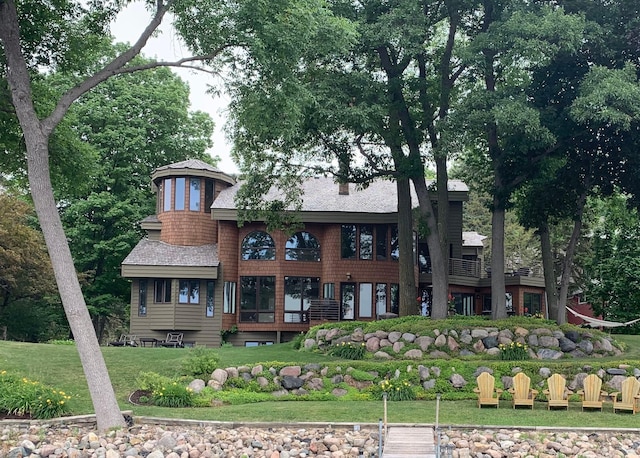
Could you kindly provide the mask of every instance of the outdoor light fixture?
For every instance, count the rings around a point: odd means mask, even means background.
[[[350,272],[347,272],[346,274],[346,278],[347,280],[351,280],[352,277]]]

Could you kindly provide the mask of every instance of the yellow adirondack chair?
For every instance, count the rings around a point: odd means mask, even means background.
[[[489,405],[499,407],[499,398],[503,391],[502,389],[495,389],[495,378],[487,372],[483,372],[477,376],[477,387],[473,390],[478,396],[478,406],[479,408],[485,405]]]
[[[535,398],[539,391],[531,388],[531,381],[529,376],[522,372],[518,372],[513,378],[513,386],[508,391],[512,394],[513,398],[512,402],[514,410],[518,406],[525,406],[533,408]]]
[[[630,376],[623,381],[621,385],[621,392],[612,392],[610,395],[613,401],[613,411],[620,410],[630,410],[634,414],[639,411],[638,404],[638,399],[640,399],[640,383],[634,376]],[[621,395],[619,400],[617,395]]]
[[[547,398],[548,404],[548,409],[555,407],[565,407],[568,411],[568,395],[574,393],[566,388],[566,380],[561,374],[552,374],[547,380],[548,389],[544,390],[543,392]]]
[[[593,408],[602,410],[603,403],[602,399],[607,396],[607,392],[601,390],[602,384],[602,379],[595,374],[589,374],[583,381],[583,389],[578,390],[577,394],[580,395],[582,402],[582,411],[586,408]]]

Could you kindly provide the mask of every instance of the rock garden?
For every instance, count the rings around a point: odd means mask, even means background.
[[[141,380],[142,402],[139,391],[132,402],[180,406],[180,397],[189,398],[185,405],[214,405],[218,403],[246,403],[277,398],[303,400],[380,400],[386,395],[389,400],[434,399],[439,394],[445,399],[475,399],[476,376],[482,372],[492,372],[501,388],[508,389],[515,374],[522,371],[530,376],[534,385],[543,389],[546,380],[553,372],[566,376],[568,387],[574,391],[582,388],[582,381],[589,373],[596,373],[604,382],[603,389],[611,392],[619,390],[622,380],[629,375],[640,377],[640,362],[622,362],[623,349],[611,336],[596,330],[567,326],[559,327],[551,322],[523,317],[496,322],[464,319],[436,322],[418,317],[407,317],[402,319],[363,323],[344,323],[314,327],[308,333],[300,335],[296,342],[301,352],[321,352],[327,355],[327,364],[305,364],[272,362],[248,366],[218,367],[202,376],[189,378],[187,388],[172,387],[167,379],[147,373]]]

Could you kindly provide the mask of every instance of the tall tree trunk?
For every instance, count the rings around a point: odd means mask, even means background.
[[[558,324],[562,324],[566,323],[566,307],[568,296],[568,291],[572,273],[573,261],[578,241],[582,228],[582,221],[586,202],[587,192],[585,190],[578,198],[576,215],[574,221],[574,225],[570,239],[567,247],[564,261],[562,265],[562,271],[558,299]],[[586,185],[584,189],[589,189]]]
[[[28,178],[35,207],[50,257],[62,301],[77,347],[91,396],[96,415],[98,429],[103,431],[109,428],[125,426],[124,418],[119,408],[106,366],[79,283],[71,254],[56,206],[50,177],[48,141],[53,126],[46,129],[38,118],[34,108],[29,73],[21,51],[18,17],[13,0],[0,1],[0,39],[3,43],[5,57],[7,64],[7,78],[17,116],[24,136],[27,152]]]
[[[441,154],[437,154],[435,159],[436,165],[437,199],[437,222],[439,241],[441,252],[444,259],[444,268],[441,274],[444,275],[444,281],[447,286],[447,299],[448,297],[449,273],[449,261],[450,257],[449,248],[448,230],[449,214],[449,199],[448,182],[447,159],[445,155]]]
[[[443,319],[447,317],[448,305],[448,259],[444,257],[441,248],[436,219],[434,212],[430,194],[428,190],[424,176],[412,177],[419,202],[421,215],[427,223],[428,232],[426,236],[432,268],[432,283],[433,291],[431,314],[432,319]]]
[[[502,319],[507,317],[506,304],[506,294],[504,270],[504,232],[505,210],[502,208],[494,208],[492,215],[492,242],[491,265],[491,300],[492,320]]]
[[[399,261],[399,274],[400,289],[399,316],[405,316],[417,314],[418,310],[416,303],[416,286],[414,264],[413,237],[412,207],[409,178],[401,177],[396,180],[398,199],[398,213]]]
[[[548,314],[548,318],[558,320],[558,299],[557,278],[554,266],[550,238],[548,223],[545,221],[538,230],[538,234],[541,242],[541,250],[543,266],[544,279],[546,294],[546,298]]]

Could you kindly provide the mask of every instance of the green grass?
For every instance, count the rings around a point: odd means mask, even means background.
[[[101,347],[120,406],[124,410],[132,410],[135,415],[222,421],[285,421],[289,422],[310,421],[334,423],[375,423],[384,416],[383,402],[363,401],[279,401],[205,408],[166,408],[130,405],[127,401],[128,395],[137,388],[135,380],[139,373],[151,371],[170,376],[178,374],[181,360],[187,355],[187,350],[166,348]],[[544,402],[538,402],[533,410],[513,410],[508,401],[502,401],[501,408],[478,408],[475,400],[440,401],[439,420],[442,425],[549,426],[573,427],[578,426],[621,428],[640,428],[640,416],[622,413],[612,414],[610,403],[605,403],[604,412],[582,412],[578,402],[571,403],[569,415],[563,411],[548,411]],[[94,411],[75,346],[25,343],[0,341],[0,369],[42,382],[73,395],[70,405],[75,414],[90,413]],[[295,351],[289,343],[251,348],[227,347],[217,350],[220,357],[220,368],[274,361],[301,364],[338,360],[318,353]],[[388,402],[386,419],[390,423],[435,423],[436,401]],[[640,360],[640,336],[615,335],[616,339],[626,344],[630,351],[619,360]],[[577,362],[587,364],[602,360],[584,359]]]

